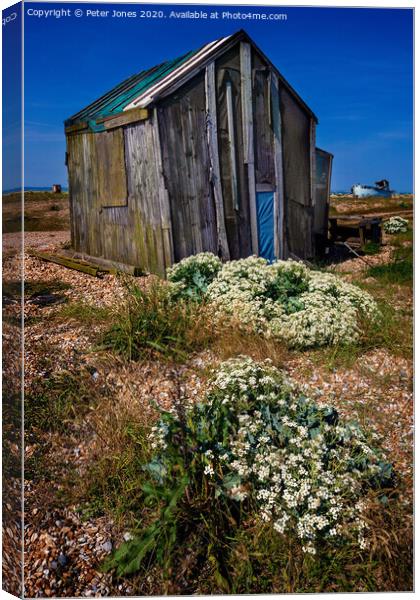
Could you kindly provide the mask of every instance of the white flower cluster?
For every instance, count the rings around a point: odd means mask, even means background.
[[[404,233],[408,231],[409,221],[399,216],[393,216],[383,223],[383,227],[384,231],[388,234]]]
[[[363,518],[365,507],[363,500],[367,481],[378,473],[380,458],[368,445],[364,434],[356,424],[339,425],[337,413],[331,409],[318,407],[311,401],[299,395],[295,386],[284,378],[278,370],[267,364],[257,364],[247,357],[238,357],[222,364],[214,381],[210,397],[214,403],[222,396],[226,405],[238,414],[238,427],[231,436],[229,447],[220,448],[218,460],[224,471],[236,473],[239,480],[229,494],[237,500],[243,500],[249,493],[257,502],[261,518],[273,524],[274,529],[280,533],[297,532],[305,552],[315,553],[315,543],[323,538],[333,538],[354,531],[361,547],[366,547],[364,532],[366,524]]]
[[[237,320],[242,326],[286,342],[291,347],[310,347],[338,343],[349,343],[357,341],[360,334],[359,320],[363,316],[373,320],[378,315],[376,304],[370,295],[355,286],[343,281],[333,274],[311,271],[304,264],[294,261],[277,261],[270,265],[264,258],[251,257],[226,263],[208,288],[206,296],[216,306],[216,313],[220,316],[229,315]],[[286,291],[289,295],[273,293],[285,277],[287,281],[292,281],[296,289],[294,296],[293,285]]]
[[[373,486],[390,486],[389,480],[385,481],[382,474],[392,467],[385,462],[382,452],[371,447],[371,441],[356,423],[343,422],[333,408],[316,403],[302,395],[298,387],[268,361],[257,363],[248,357],[241,356],[222,363],[218,369],[202,402],[188,406],[182,420],[162,421],[153,432],[155,446],[160,452],[159,462],[163,465],[179,452],[178,445],[182,445],[181,456],[191,467],[190,480],[195,477],[197,465],[201,465],[198,476],[207,478],[216,491],[216,496],[223,495],[256,508],[261,519],[270,523],[279,534],[298,535],[304,552],[315,553],[317,544],[329,540],[342,540],[348,536],[357,540],[362,549],[367,548],[366,493]],[[184,428],[186,437],[180,437],[180,431]]]

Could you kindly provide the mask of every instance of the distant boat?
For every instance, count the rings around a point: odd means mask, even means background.
[[[358,184],[352,186],[351,191],[354,197],[359,198],[364,198],[374,196],[386,197],[390,197],[396,192],[389,189],[389,181],[385,179],[375,182],[375,186],[370,186],[366,185]]]

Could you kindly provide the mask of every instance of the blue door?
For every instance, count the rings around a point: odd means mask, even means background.
[[[256,196],[257,204],[257,210],[259,255],[270,261],[275,261],[274,246],[274,192],[257,192]]]

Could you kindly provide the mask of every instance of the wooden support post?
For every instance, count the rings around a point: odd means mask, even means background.
[[[158,194],[161,217],[162,241],[163,241],[165,264],[165,270],[173,264],[174,260],[174,254],[172,230],[172,223],[170,207],[169,195],[165,185],[163,166],[162,153],[160,139],[158,115],[156,107],[154,110],[154,125],[154,139],[155,153],[159,175],[159,183]]]
[[[238,183],[236,159],[235,135],[234,118],[233,99],[232,84],[230,80],[226,80],[226,85],[227,118],[228,122],[228,134],[230,154],[231,176],[231,186],[233,202],[235,210],[239,211]]]
[[[206,67],[205,79],[206,99],[207,127],[207,136],[211,171],[210,176],[213,187],[215,206],[217,228],[218,242],[219,249],[223,260],[229,260],[230,256],[225,223],[223,192],[221,182],[218,146],[216,97],[215,76],[215,64],[214,61]]]
[[[311,185],[310,189],[311,197],[311,202],[312,206],[315,206],[316,198],[316,124],[315,120],[311,117],[310,126],[310,167]]]
[[[313,208],[311,220],[311,227],[312,233],[314,230],[314,220],[316,200],[316,132],[316,122],[314,118],[311,118],[310,125],[310,185],[311,205]],[[316,248],[314,244],[315,235],[312,235],[312,255],[316,255]]]
[[[253,117],[252,94],[252,76],[251,53],[251,47],[249,43],[241,41],[240,46],[241,93],[243,134],[244,154],[244,160],[247,165],[250,212],[251,238],[251,246],[254,254],[258,255],[259,251],[258,238],[255,179],[254,144]]]
[[[285,259],[284,222],[284,188],[283,167],[282,144],[281,120],[279,87],[279,81],[277,75],[272,72],[270,79],[271,114],[274,143],[274,159],[276,186],[276,190],[274,200],[274,246],[275,256],[280,259]]]

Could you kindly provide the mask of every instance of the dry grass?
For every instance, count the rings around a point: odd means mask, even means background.
[[[247,355],[259,362],[270,359],[276,367],[283,368],[292,353],[285,344],[270,338],[266,338],[252,331],[244,330],[240,323],[234,320],[226,322],[220,323],[216,329],[217,333],[210,349],[220,362],[239,355]]]
[[[353,215],[393,214],[401,214],[413,212],[413,195],[406,195],[387,198],[376,197],[361,199],[354,198],[350,195],[336,197],[335,195],[330,200],[330,216]]]
[[[32,192],[25,192],[25,214],[24,221],[25,231],[29,232],[40,231],[66,231],[70,229],[69,205],[69,200],[68,193],[57,193],[38,191]],[[21,231],[21,195],[18,193],[11,193],[3,196],[3,204],[2,208],[3,218],[3,233],[12,233]]]

